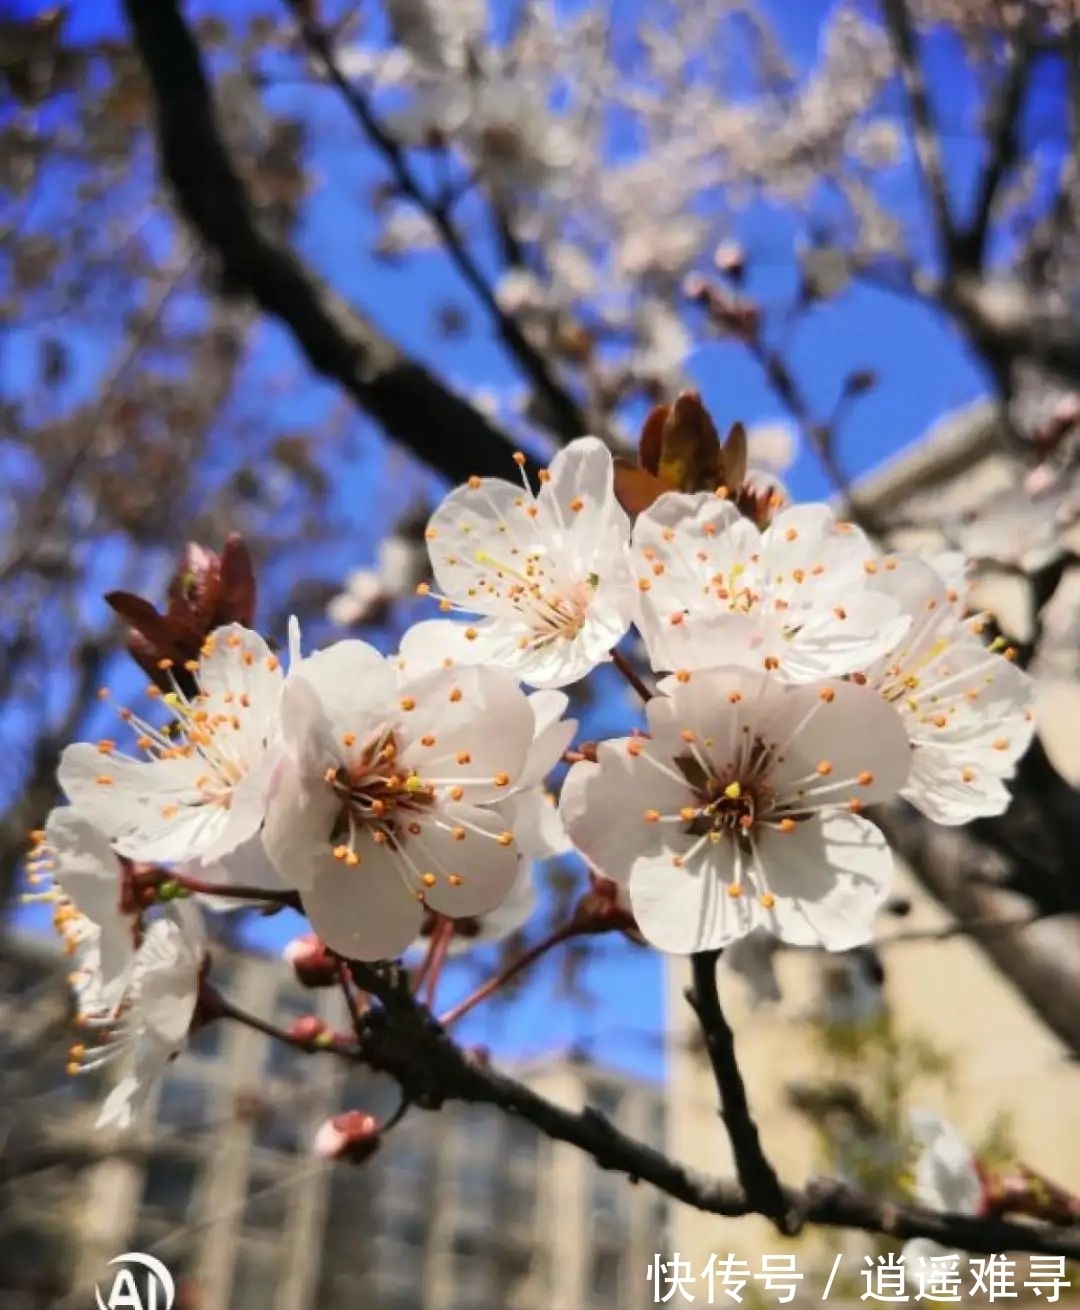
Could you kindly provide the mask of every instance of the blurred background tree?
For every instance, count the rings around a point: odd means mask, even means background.
[[[959,417],[959,444],[1009,452],[1017,483],[969,522],[936,522],[935,530],[1026,588],[1019,658],[1076,677],[1075,559],[1066,534],[1075,517],[1080,379],[1080,21],[1071,0],[847,0],[791,6],[760,0],[659,0],[646,6],[386,0],[382,6],[314,0],[130,1],[125,4],[5,4],[0,12],[0,726],[0,874],[10,897],[25,835],[51,804],[58,746],[93,727],[96,686],[121,675],[112,662],[124,629],[97,596],[114,588],[161,596],[183,544],[244,533],[260,567],[260,626],[278,636],[290,611],[309,621],[312,638],[346,626],[388,646],[413,610],[426,508],[448,478],[512,473],[516,446],[540,460],[573,435],[597,431],[617,445],[632,439],[650,405],[689,385],[712,389],[717,419],[783,417],[750,433],[753,459],[780,467],[799,449],[791,480],[802,494],[832,493],[887,542],[933,515],[917,498],[956,453],[940,447],[904,496],[873,503],[852,480],[884,455],[919,438],[954,398],[988,397]],[[935,829],[900,807],[888,820],[893,842],[1068,1046],[1080,1052],[1080,886],[1073,875],[1080,820],[1076,793],[1037,742],[1023,766],[1012,811],[959,832]],[[994,923],[1021,906],[1039,931],[1001,934]]]

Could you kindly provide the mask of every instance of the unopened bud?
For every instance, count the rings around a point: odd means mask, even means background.
[[[329,1027],[319,1016],[311,1014],[298,1017],[292,1022],[288,1030],[288,1035],[295,1039],[315,1044],[328,1046],[333,1045],[334,1039],[333,1031]]]
[[[313,1141],[314,1154],[323,1159],[360,1164],[370,1158],[378,1148],[380,1143],[379,1125],[373,1115],[354,1109],[328,1119],[318,1128]]]
[[[335,986],[340,982],[337,963],[324,944],[315,934],[308,933],[294,939],[287,944],[282,953],[285,961],[291,965],[299,982],[307,988],[319,988]]]
[[[572,920],[580,933],[598,934],[615,931],[623,933],[629,939],[641,945],[644,941],[630,907],[627,894],[621,885],[603,875],[590,871],[590,888],[579,900],[575,908]]]

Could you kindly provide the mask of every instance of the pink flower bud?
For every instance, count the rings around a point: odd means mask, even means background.
[[[322,1159],[344,1161],[359,1164],[371,1157],[380,1145],[379,1126],[375,1118],[366,1112],[353,1110],[335,1116],[325,1121],[316,1132],[313,1144],[314,1153]]]
[[[288,1030],[289,1036],[299,1040],[310,1042],[315,1042],[324,1037],[333,1040],[333,1033],[326,1023],[316,1015],[312,1014],[299,1017],[293,1021]]]
[[[299,983],[310,988],[319,988],[337,985],[339,978],[337,962],[317,936],[309,933],[294,939],[287,944],[283,951],[283,957],[293,968]]]

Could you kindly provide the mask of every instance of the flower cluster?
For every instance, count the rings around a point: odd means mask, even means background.
[[[489,941],[518,929],[535,905],[528,862],[577,848],[596,886],[611,887],[610,912],[576,915],[580,932],[616,927],[676,955],[719,949],[764,931],[790,944],[844,950],[868,941],[890,883],[891,850],[864,810],[901,795],[939,822],[957,824],[1006,808],[1009,778],[1032,735],[1029,678],[979,637],[980,621],[965,614],[962,560],[881,555],[863,533],[822,505],[793,505],[746,491],[742,430],[721,449],[715,431],[685,398],[652,425],[639,473],[621,483],[608,447],[591,436],[570,443],[532,485],[476,478],[450,493],[429,521],[426,541],[440,608],[464,614],[417,623],[389,658],[361,640],[344,640],[306,656],[294,623],[285,663],[253,629],[234,622],[211,631],[181,668],[162,656],[148,695],[161,714],[117,710],[128,743],[107,738],[66,748],[58,774],[69,804],[54,811],[39,838],[34,870],[52,872],[57,923],[75,957],[79,1016],[96,1041],[72,1052],[79,1068],[122,1052],[129,1064],[103,1115],[124,1124],[205,1008],[206,940],[199,903],[213,910],[254,894],[301,907],[318,937],[313,949],[323,962],[396,958],[420,941]],[[627,735],[570,751],[576,728],[564,689],[612,662],[645,694],[644,722]],[[615,648],[635,626],[655,678],[652,691]],[[556,808],[545,784],[561,760],[571,762]]]

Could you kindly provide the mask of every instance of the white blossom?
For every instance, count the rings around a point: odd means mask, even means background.
[[[504,668],[535,688],[561,687],[578,680],[604,660],[629,627],[633,606],[627,558],[629,520],[614,497],[612,457],[603,442],[591,437],[576,440],[556,455],[538,493],[502,480],[476,478],[449,494],[432,516],[427,535],[433,572],[446,609],[456,608],[484,616],[474,624],[438,619],[415,625],[401,641],[401,660],[410,674],[445,660]]]
[[[1030,677],[999,653],[987,648],[972,629],[981,625],[962,619],[963,598],[955,554],[928,561],[906,556],[886,557],[876,568],[873,585],[896,600],[910,619],[910,627],[897,647],[855,676],[896,708],[912,746],[911,774],[901,794],[930,818],[949,826],[1004,812],[1011,798],[1006,784],[1031,741],[1034,730],[1034,685]]]
[[[107,835],[117,852],[139,861],[181,862],[193,859],[214,860],[230,853],[256,834],[263,817],[283,676],[279,662],[259,635],[236,624],[216,630],[207,640],[197,669],[198,691],[190,698],[178,689],[160,698],[173,717],[171,728],[158,728],[122,709],[120,717],[139,733],[135,746],[146,756],[141,760],[119,752],[112,740],[71,745],[62,754],[58,779],[67,796],[86,818]]]
[[[525,859],[546,859],[566,852],[572,847],[556,806],[544,783],[569,746],[577,727],[577,720],[564,718],[569,701],[565,693],[547,690],[533,692],[527,700],[534,717],[533,737],[520,777],[499,807],[514,835],[518,847]]]
[[[135,924],[133,915],[121,909],[121,863],[104,835],[72,806],[54,808],[45,823],[44,840],[35,857],[47,865],[61,897],[54,916],[56,927],[73,946],[92,935],[96,961],[92,971],[96,1001],[101,1008],[112,1009],[118,1004],[126,986],[135,956]],[[86,934],[86,923],[94,925],[95,933]]]
[[[538,898],[535,880],[529,864],[523,863],[515,880],[504,900],[493,909],[485,913],[467,918],[454,920],[454,932],[447,949],[450,956],[460,956],[479,946],[490,945],[503,941],[521,930],[537,910]],[[431,920],[424,928],[424,935],[413,944],[415,949],[425,951],[430,948],[431,931],[437,920]]]
[[[148,924],[136,952],[119,1006],[115,1009],[101,1006],[101,993],[92,974],[96,933],[91,929],[85,933],[81,964],[92,976],[77,982],[75,991],[81,1025],[87,1041],[72,1048],[72,1072],[85,1072],[120,1059],[121,1074],[102,1106],[96,1126],[131,1127],[171,1060],[185,1045],[195,1011],[205,956],[205,932],[200,909],[189,900],[168,903],[162,914]]]
[[[645,937],[661,950],[679,955],[723,947],[763,925],[790,944],[845,950],[870,939],[874,915],[887,892],[893,859],[881,831],[858,815],[863,806],[893,797],[906,781],[910,752],[901,722],[891,707],[865,689],[841,681],[793,686],[770,674],[722,667],[670,677],[646,707],[650,735],[600,742],[597,761],[573,765],[562,790],[561,811],[572,841],[595,868],[628,888],[633,913]]]
[[[536,725],[527,698],[510,678],[497,670],[474,668],[440,669],[400,684],[394,665],[365,643],[345,640],[304,660],[285,687],[282,722],[285,751],[276,775],[263,834],[264,847],[286,883],[299,889],[304,908],[319,937],[342,954],[369,960],[399,955],[418,934],[425,906],[453,918],[490,911],[507,893],[517,873],[519,853],[505,816],[495,808],[521,779]]]
[[[838,520],[826,504],[808,504],[783,509],[763,533],[727,500],[712,494],[665,493],[634,524],[631,553],[639,595],[639,627],[656,670],[696,669],[723,663],[745,663],[748,667],[774,669],[790,680],[804,681],[850,673],[896,645],[909,624],[894,599],[868,585],[876,556],[862,531]]]
[[[921,1109],[910,1112],[909,1121],[911,1135],[920,1150],[915,1168],[915,1198],[918,1204],[935,1211],[975,1215],[983,1209],[984,1190],[974,1154],[963,1135],[933,1110]],[[947,1254],[947,1249],[930,1239],[918,1238],[904,1244],[903,1255],[909,1268],[921,1259],[927,1260]]]

